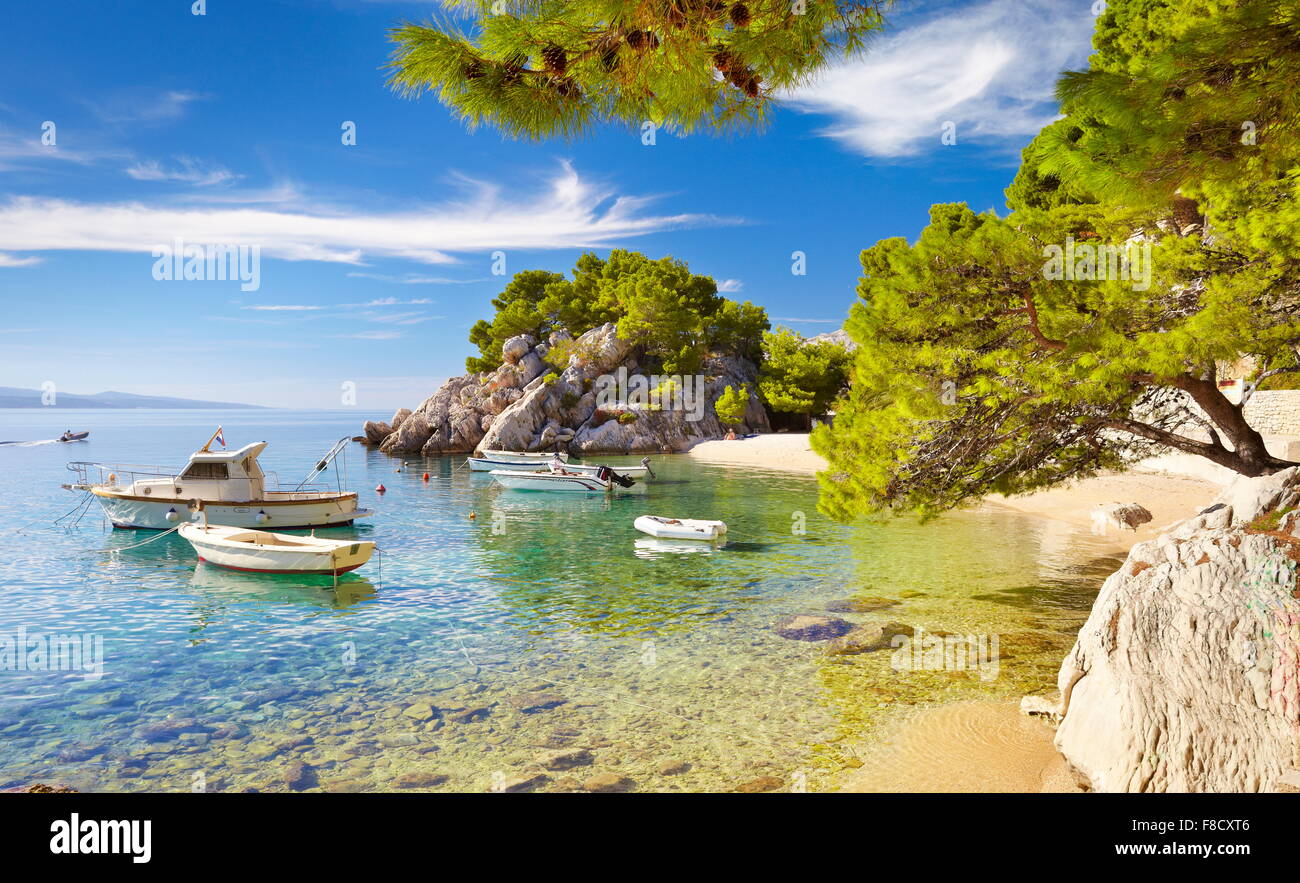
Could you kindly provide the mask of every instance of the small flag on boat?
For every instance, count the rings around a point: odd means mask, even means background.
[[[226,446],[226,441],[225,443],[222,427],[219,426],[217,431],[214,437],[215,442],[216,440],[224,449]]]

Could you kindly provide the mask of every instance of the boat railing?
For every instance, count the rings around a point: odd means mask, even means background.
[[[111,484],[117,486],[126,486],[141,478],[150,479],[165,478],[173,481],[181,470],[163,465],[117,464],[82,461],[68,462],[66,468],[77,476],[74,484],[82,486]]]

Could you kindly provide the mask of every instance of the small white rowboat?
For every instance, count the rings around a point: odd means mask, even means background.
[[[483,458],[500,461],[532,464],[540,461],[546,462],[558,455],[563,462],[569,460],[569,454],[565,452],[514,452],[497,449],[486,449],[481,452]]]
[[[715,520],[673,519],[650,515],[644,515],[634,520],[634,528],[655,538],[714,541],[727,533],[727,526],[724,522]]]
[[[234,527],[188,523],[179,528],[180,535],[192,544],[200,560],[222,567],[241,571],[265,573],[326,574],[337,575],[359,568],[369,560],[375,548],[375,542],[325,539],[312,536],[296,536]]]
[[[493,479],[504,487],[519,490],[558,491],[592,493],[603,493],[613,491],[637,492],[645,489],[645,484],[626,478],[627,484],[623,484],[611,477],[604,477],[600,474],[559,474],[544,470],[531,471],[521,470],[498,470],[489,472]]]

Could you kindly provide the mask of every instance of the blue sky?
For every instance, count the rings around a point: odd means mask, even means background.
[[[434,99],[403,100],[385,88],[386,30],[403,20],[422,20],[435,4],[348,0],[208,0],[206,16],[194,16],[188,1],[9,5],[0,45],[0,385],[36,388],[49,379],[70,394],[117,390],[294,407],[342,407],[341,385],[354,383],[358,410],[413,406],[448,376],[463,372],[467,331],[507,279],[491,274],[493,251],[504,251],[508,273],[535,267],[567,272],[581,251],[629,247],[656,257],[670,253],[806,335],[836,329],[854,298],[860,250],[884,237],[917,235],[931,203],[957,201],[1000,210],[1023,143],[1056,112],[1050,94],[1057,70],[1085,64],[1093,22],[1091,3],[1074,0],[987,0],[897,4],[890,29],[861,58],[849,60],[785,101],[768,130],[738,137],[659,135],[650,147],[636,133],[613,125],[582,141],[510,142],[487,127],[471,134]],[[188,242],[259,243],[260,288],[242,292],[238,281],[157,281],[151,249],[179,235]],[[806,276],[789,272],[795,250],[807,254]],[[342,144],[343,122],[356,123],[356,146]],[[945,122],[954,123],[957,144],[940,142]],[[45,122],[54,122],[55,145],[41,143]]]

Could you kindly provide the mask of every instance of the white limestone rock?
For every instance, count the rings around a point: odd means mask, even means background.
[[[1272,476],[1236,482],[1220,499],[1226,505],[1203,513],[1151,541],[1135,544],[1121,569],[1107,579],[1059,675],[1062,717],[1055,742],[1081,780],[1097,791],[1228,792],[1277,790],[1288,773],[1300,764],[1300,615],[1295,566],[1281,541],[1242,528],[1267,508],[1291,499],[1297,483],[1296,469]]]

